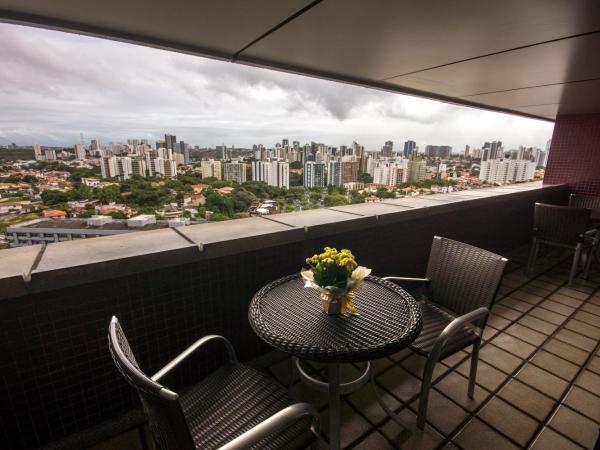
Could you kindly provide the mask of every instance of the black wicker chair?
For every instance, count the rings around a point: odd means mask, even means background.
[[[424,319],[421,333],[410,346],[413,351],[427,358],[423,373],[417,424],[420,429],[424,428],[426,418],[429,392],[434,368],[436,363],[468,346],[473,346],[468,390],[469,397],[473,399],[481,337],[492,305],[496,295],[508,260],[498,255],[476,247],[446,238],[434,236],[425,278],[387,277],[383,278],[400,282],[420,282],[426,284],[426,295],[419,301]]]
[[[575,193],[571,194],[570,193],[569,204],[570,207],[580,208],[595,209],[600,209],[600,196],[596,196],[579,194],[573,194]]]
[[[591,209],[536,203],[534,214],[534,225],[532,243],[526,273],[530,274],[535,264],[540,244],[574,250],[574,254],[569,277],[569,285],[572,285],[577,273],[580,264],[584,259],[584,269],[583,278],[587,280],[591,261],[591,252],[598,244],[598,233],[596,229],[589,229]]]
[[[200,339],[151,377],[143,373],[137,363],[117,318],[113,316],[109,328],[109,346],[113,359],[122,375],[137,390],[158,450],[217,449],[237,450],[246,449],[299,449],[308,447],[318,437],[319,427],[318,416],[313,407],[305,403],[292,404],[286,389],[258,371],[237,362],[236,354],[230,342],[222,336],[210,335]],[[179,394],[161,385],[160,380],[194,352],[207,343],[216,340],[226,347],[230,361],[208,377],[185,392]]]

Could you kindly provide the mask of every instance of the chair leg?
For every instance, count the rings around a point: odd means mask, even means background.
[[[593,254],[596,249],[593,245],[588,251],[587,254],[586,262],[585,262],[583,278],[586,280],[589,278],[589,274],[591,263],[593,258]]]
[[[532,241],[530,252],[530,253],[527,264],[525,273],[526,275],[530,275],[531,273],[536,260],[539,249],[539,244],[537,243],[537,239],[534,237]]]
[[[437,362],[437,358],[428,357],[424,368],[422,381],[421,388],[417,421],[417,427],[422,430],[425,425],[427,412],[429,392],[430,391],[433,372],[435,366]]]
[[[472,399],[474,398],[474,392],[476,379],[478,360],[478,355],[481,343],[481,339],[479,339],[473,346],[471,357],[471,362],[469,379],[468,392],[468,397]]]
[[[573,285],[574,279],[577,273],[577,271],[579,264],[581,256],[581,243],[579,243],[576,248],[573,260],[569,277],[569,283],[568,281],[569,286]]]

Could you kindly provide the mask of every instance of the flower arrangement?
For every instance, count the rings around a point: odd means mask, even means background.
[[[344,249],[338,252],[336,248],[325,247],[323,253],[314,255],[306,260],[310,268],[301,272],[302,277],[306,282],[305,287],[315,288],[319,291],[323,309],[327,314],[344,314],[348,312],[354,315],[359,315],[353,301],[356,287],[370,274],[371,270],[358,265],[350,250]]]

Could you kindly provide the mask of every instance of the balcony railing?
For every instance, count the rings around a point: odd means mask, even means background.
[[[135,420],[125,414],[139,406],[132,390],[119,376],[107,350],[107,328],[111,315],[117,315],[126,329],[141,366],[151,373],[197,338],[210,332],[225,335],[232,341],[242,360],[253,359],[269,351],[252,332],[247,321],[247,307],[254,293],[268,281],[298,271],[305,257],[326,245],[351,248],[361,262],[380,276],[391,272],[418,276],[424,272],[432,237],[435,233],[504,254],[529,242],[534,202],[566,203],[568,188],[529,183],[499,188],[349,206],[122,235],[0,251],[0,316],[2,321],[3,441],[11,448],[29,448],[47,445],[102,423]],[[219,363],[221,354],[205,354],[172,382],[183,386],[204,375]]]

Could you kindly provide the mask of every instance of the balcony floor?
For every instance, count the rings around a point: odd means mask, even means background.
[[[471,401],[467,396],[469,353],[462,352],[439,363],[434,375],[434,387],[431,391],[426,430],[420,431],[415,426],[421,374],[425,359],[407,350],[373,363],[378,384],[387,404],[398,412],[409,429],[404,431],[393,421],[388,418],[376,401],[369,385],[343,398],[341,443],[344,448],[381,450],[389,448],[431,449],[443,447],[470,449],[504,449],[519,448],[550,449],[593,448],[600,424],[600,355],[598,345],[600,334],[600,275],[594,266],[589,281],[579,280],[573,288],[566,287],[570,262],[569,256],[552,253],[540,259],[533,276],[527,277],[523,273],[528,247],[510,255],[511,261],[487,326],[480,354],[475,398]],[[315,392],[298,381],[293,388],[295,400],[312,402],[321,411],[323,439],[317,448],[327,448],[328,414],[326,394]],[[269,371],[283,383],[289,384],[290,363],[287,359],[269,367]],[[348,381],[360,374],[361,365],[344,365],[343,375]],[[312,363],[314,373],[324,376],[326,368]]]
[[[421,374],[425,359],[407,350],[373,362],[377,382],[387,404],[397,412],[410,429],[404,430],[388,418],[375,399],[370,384],[342,399],[342,447],[350,449],[383,449],[402,448],[412,449],[461,448],[466,450],[530,448],[543,450],[593,448],[600,425],[600,272],[593,262],[589,281],[578,280],[573,288],[566,287],[571,256],[553,253],[539,259],[533,275],[527,278],[523,273],[528,247],[509,255],[510,263],[486,329],[480,355],[475,396],[471,401],[467,396],[469,354],[463,351],[439,363],[434,374],[434,384],[430,397],[426,430],[420,431],[415,426]],[[326,394],[317,392],[297,381],[293,387],[294,399],[315,404],[322,416],[322,437],[315,448],[328,448],[328,411]],[[286,386],[290,383],[290,359],[274,353],[266,370]],[[138,431],[134,430],[97,446],[94,450],[119,448],[141,448]],[[342,381],[356,378],[364,365],[342,365]],[[308,373],[325,379],[326,367],[322,365],[305,363]]]

